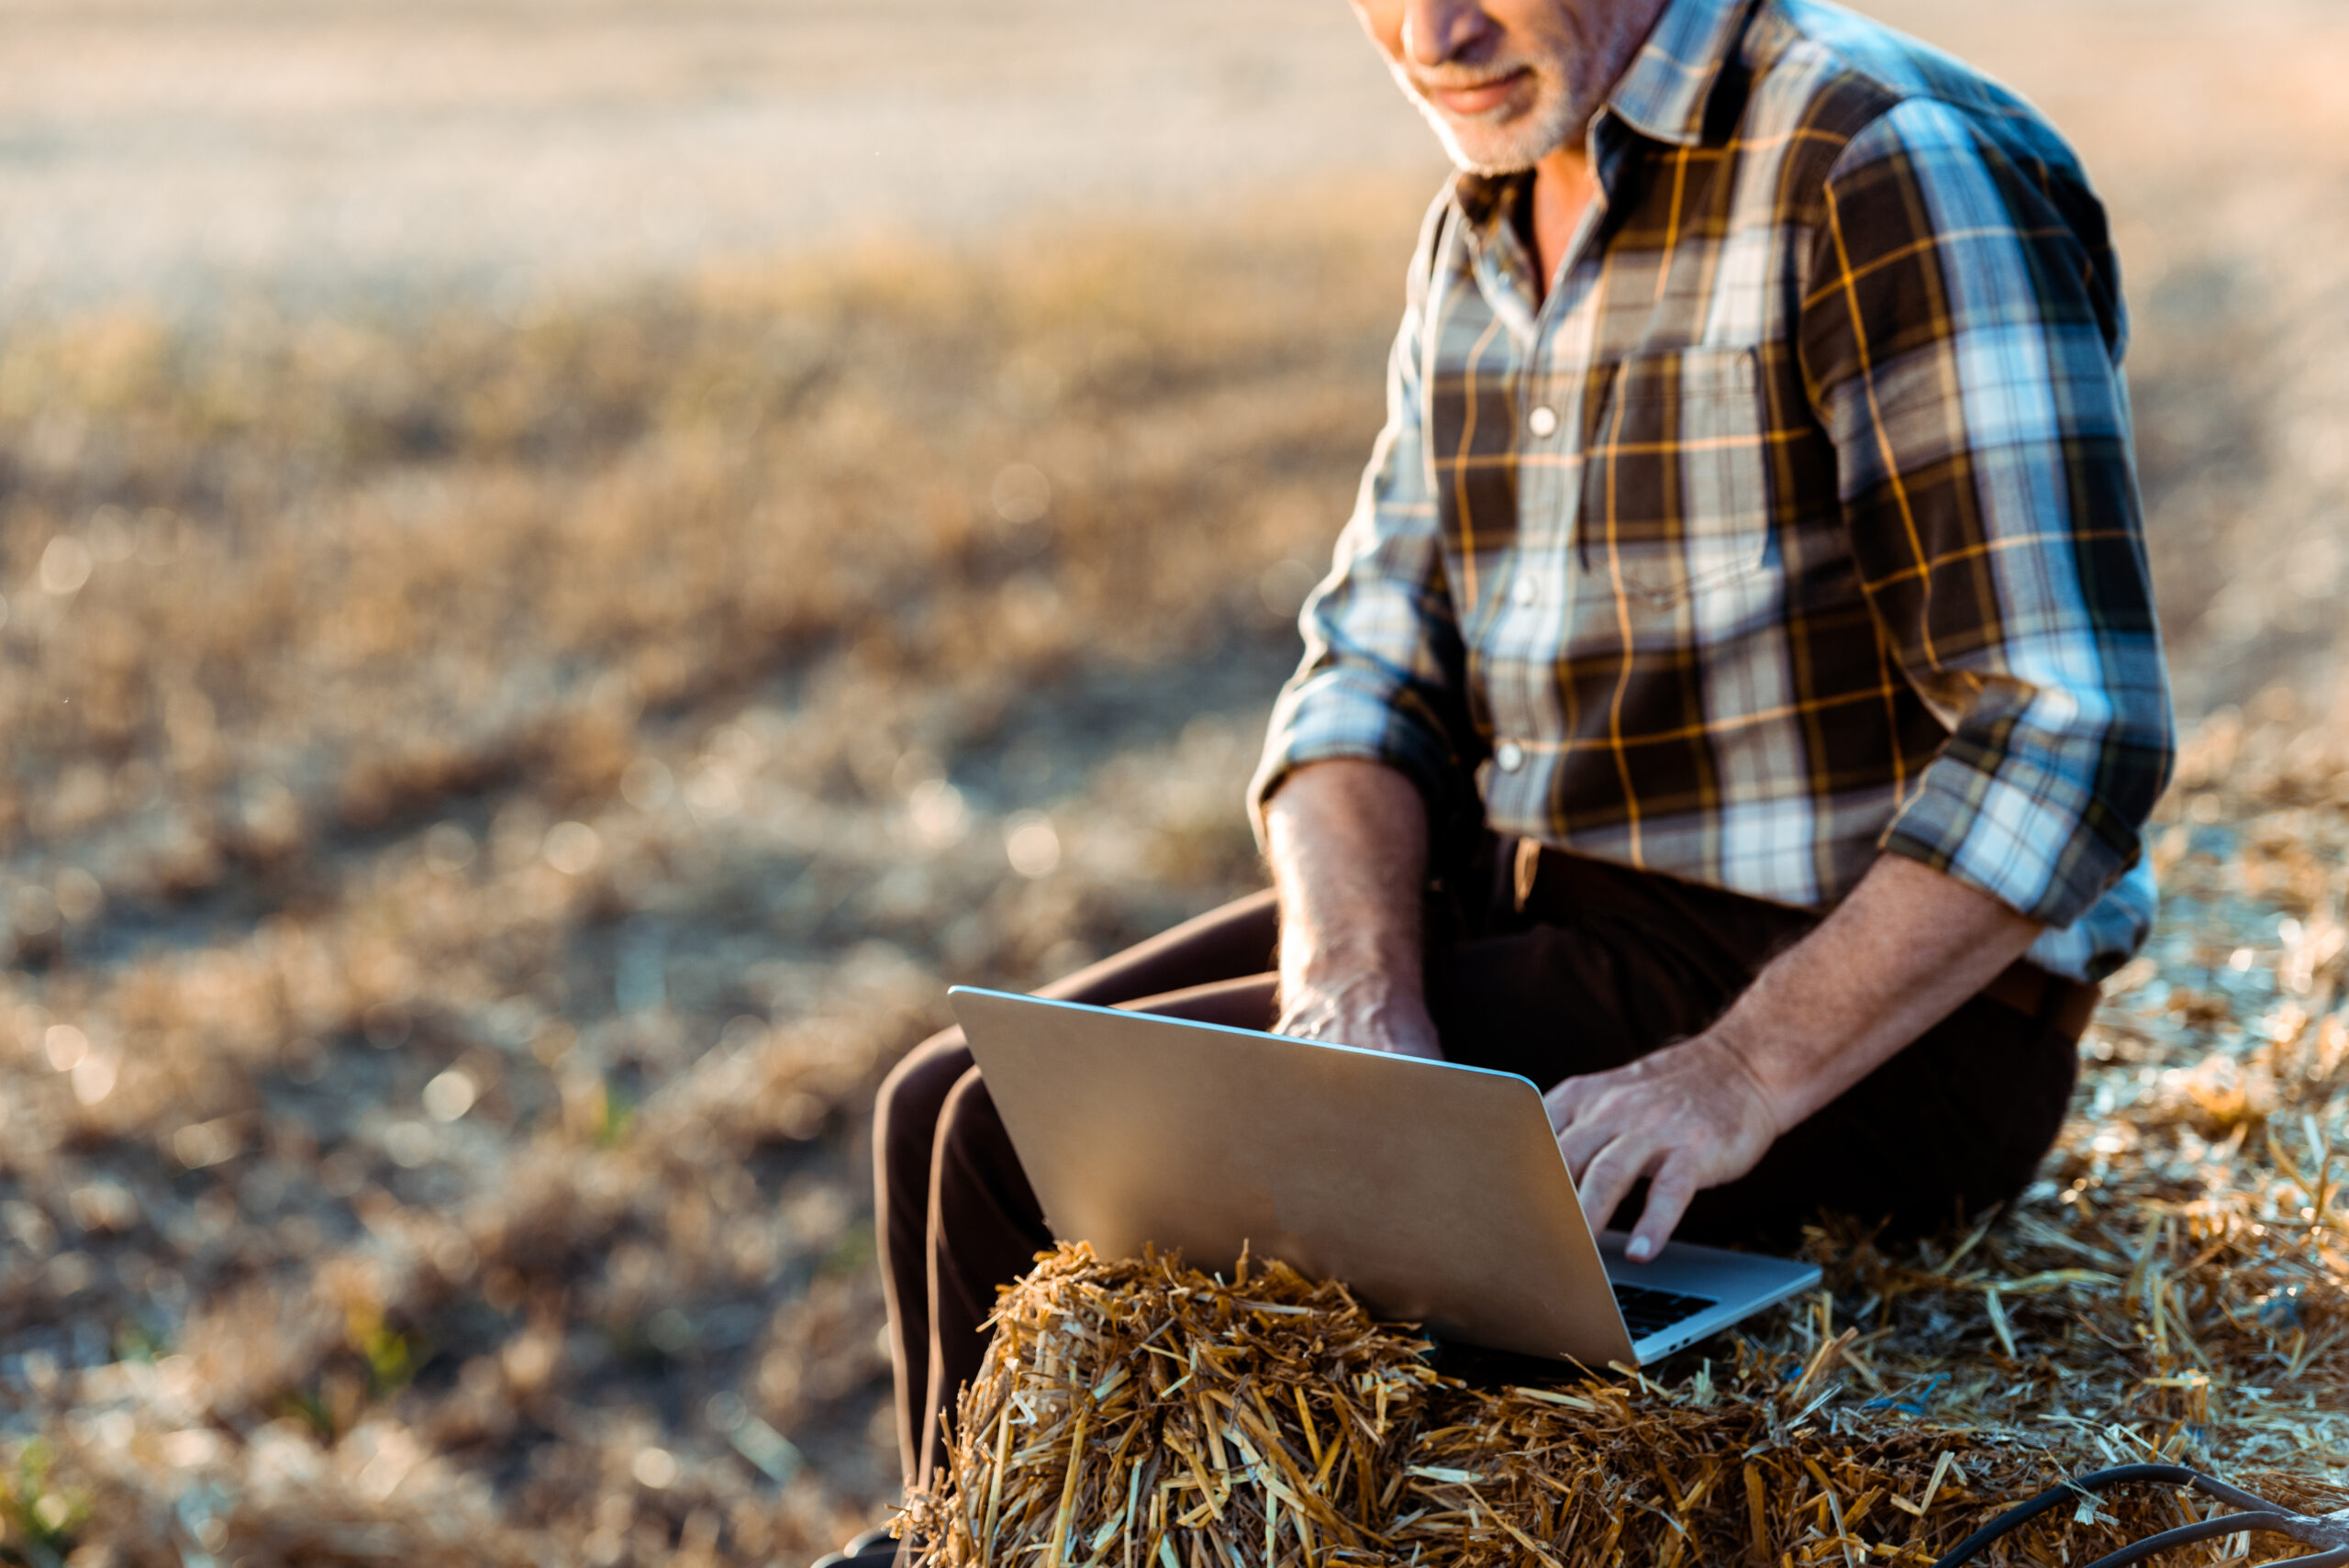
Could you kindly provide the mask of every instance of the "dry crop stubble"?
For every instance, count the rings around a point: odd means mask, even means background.
[[[8,736],[0,823],[10,964],[0,985],[0,1541],[83,1562],[756,1562],[811,1554],[875,1517],[895,1492],[863,1141],[871,1091],[896,1053],[941,1019],[938,973],[1028,982],[1243,890],[1254,873],[1237,796],[1290,641],[1297,562],[1325,555],[1370,435],[1409,197],[1292,217],[1268,244],[1115,233],[960,258],[893,253],[551,309],[518,326],[467,317],[382,325],[243,317],[171,332],[130,318],[23,330],[0,357],[0,727]]]
[[[0,714],[17,741],[5,817],[26,839],[58,846],[118,825],[120,767],[143,759],[173,783],[276,767],[302,806],[352,827],[409,815],[437,792],[562,756],[600,716],[700,701],[802,653],[849,643],[880,664],[1036,677],[1084,655],[1166,656],[1212,635],[1196,612],[1230,595],[1234,556],[1320,553],[1371,422],[1393,268],[1361,264],[1308,227],[1285,247],[1184,254],[1153,235],[1031,249],[987,266],[888,254],[797,276],[716,279],[693,295],[554,314],[511,330],[475,319],[394,327],[232,321],[204,336],[117,320],[18,335],[0,366],[0,428],[13,457],[6,536],[13,650]],[[1015,525],[987,506],[991,482],[1015,460],[1050,475],[1043,516]],[[40,561],[61,539],[90,562],[70,592],[43,591]],[[581,787],[611,787],[591,755]]]

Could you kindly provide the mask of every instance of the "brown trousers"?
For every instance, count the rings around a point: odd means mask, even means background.
[[[1449,1059],[1524,1075],[1545,1089],[1569,1076],[1610,1069],[1704,1029],[1745,988],[1764,963],[1817,923],[1815,916],[1673,880],[1549,853],[1526,890],[1500,889],[1472,939],[1431,944],[1427,997]],[[2021,1191],[2060,1129],[2075,1082],[2083,987],[2051,982],[2028,1012],[2013,1004],[2013,984],[1977,996],[1777,1143],[1745,1178],[1698,1195],[1676,1234],[1701,1242],[1785,1244],[1823,1210],[1849,1215],[1912,1236],[1961,1219]],[[901,1454],[908,1483],[928,1480],[942,1461],[955,1396],[979,1369],[997,1287],[1022,1276],[1052,1239],[960,1030],[948,1029],[909,1052],[879,1091],[875,1139],[877,1227],[894,1351]],[[1269,892],[1219,908],[1042,990],[1042,995],[1258,1029],[1274,1022],[1276,911]],[[1645,1193],[1635,1188],[1620,1218],[1633,1219]]]

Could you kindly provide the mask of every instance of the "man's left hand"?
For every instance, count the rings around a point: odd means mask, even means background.
[[[1888,854],[1879,859],[1852,895],[1811,933],[1778,957],[1706,1032],[1620,1068],[1563,1082],[1544,1095],[1552,1123],[1594,1229],[1604,1226],[1637,1180],[1649,1179],[1649,1196],[1626,1251],[1635,1262],[1655,1257],[1698,1190],[1735,1180],[1753,1169],[1775,1139],[1809,1118],[1954,1009],[2026,951],[2042,928],[1986,894],[1914,862]]]
[[[1659,1252],[1698,1191],[1736,1179],[1753,1169],[1782,1130],[1763,1084],[1731,1044],[1710,1033],[1668,1047],[1614,1071],[1566,1079],[1543,1097],[1592,1229],[1603,1228],[1638,1179],[1649,1180],[1648,1200],[1626,1250],[1632,1261],[1648,1261]]]

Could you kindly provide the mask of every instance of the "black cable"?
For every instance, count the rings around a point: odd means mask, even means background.
[[[2087,1568],[2126,1568],[2160,1551],[2215,1537],[2248,1531],[2288,1534],[2286,1516],[2269,1510],[2256,1513],[2237,1513],[2188,1523],[2138,1540],[2088,1564]]]
[[[2132,1464],[2086,1474],[2051,1489],[2004,1512],[1935,1562],[1934,1568],[1954,1568],[1997,1540],[2084,1492],[2140,1480],[2190,1485],[2204,1484],[2220,1499],[2259,1511],[2273,1511],[2273,1505],[2179,1465]]]
[[[2130,1464],[2085,1474],[2058,1485],[2006,1511],[1938,1560],[1933,1568],[1956,1568],[2003,1536],[2084,1493],[2140,1481],[2188,1486],[2243,1511],[2188,1524],[2139,1540],[2089,1564],[2086,1568],[2125,1568],[2162,1551],[2221,1535],[2248,1532],[2280,1533],[2325,1551],[2275,1564],[2271,1568],[2349,1568],[2349,1514],[2320,1518],[2299,1514],[2257,1496],[2183,1466],[2165,1464]]]

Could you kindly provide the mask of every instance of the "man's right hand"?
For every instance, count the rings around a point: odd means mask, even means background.
[[[1279,966],[1282,1009],[1275,1032],[1435,1060],[1442,1055],[1424,999],[1420,911],[1428,853],[1427,813],[1418,791],[1404,775],[1378,762],[1334,760],[1301,768],[1282,784],[1264,807],[1267,843],[1281,913]]]

